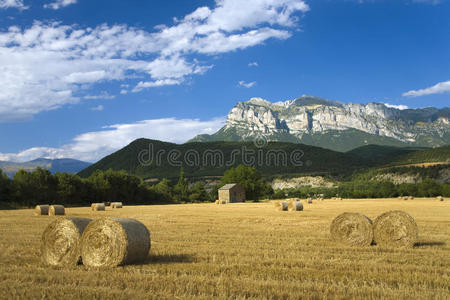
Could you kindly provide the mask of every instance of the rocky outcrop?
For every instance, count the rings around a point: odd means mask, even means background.
[[[300,138],[305,134],[323,133],[329,131],[342,131],[350,129],[354,129],[374,135],[389,137],[407,143],[414,143],[419,135],[434,134],[449,131],[449,115],[440,115],[437,109],[421,112],[417,109],[413,115],[410,110],[406,112],[377,103],[361,104],[352,103],[346,104],[305,95],[293,101],[273,103],[260,98],[253,98],[246,102],[239,102],[228,114],[225,130],[232,128],[244,135],[251,136],[258,133],[267,134],[290,134]],[[410,119],[408,115],[412,115]]]

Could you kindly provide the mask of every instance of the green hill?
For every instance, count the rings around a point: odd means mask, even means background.
[[[222,176],[225,170],[240,164],[249,165],[257,168],[265,177],[292,174],[323,174],[340,175],[351,174],[354,170],[370,166],[367,160],[352,154],[338,152],[317,147],[294,143],[272,142],[259,148],[252,142],[197,142],[182,144],[181,145],[146,139],[138,139],[127,146],[92,165],[80,172],[80,176],[87,177],[96,170],[105,170],[109,169],[118,170],[125,170],[144,179],[151,178],[176,178],[179,174],[180,167],[183,166],[187,177]]]
[[[450,146],[441,147],[411,152],[407,154],[401,156],[391,162],[390,161],[390,165],[402,165],[422,163],[442,162],[446,163],[450,163]]]

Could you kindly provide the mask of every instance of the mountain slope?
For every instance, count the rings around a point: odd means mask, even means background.
[[[20,163],[12,162],[0,161],[0,167],[8,176],[12,176],[21,169],[28,171],[33,171],[36,167],[40,167],[48,170],[53,173],[59,172],[76,173],[92,164],[90,163],[73,159],[50,159],[40,158],[28,162]]]
[[[270,141],[277,141],[301,143],[317,146],[339,151],[348,151],[354,148],[371,144],[385,145],[403,147],[409,146],[434,147],[450,144],[450,108],[439,109],[433,108],[399,110],[377,103],[362,104],[344,103],[305,95],[295,100],[274,103],[258,98],[253,98],[245,102],[239,102],[228,114],[226,125],[216,133],[212,135],[199,135],[190,142],[223,141],[247,141],[252,140],[262,135]]]
[[[259,148],[252,142],[202,142],[188,143],[180,145],[145,139],[138,139],[127,146],[95,163],[79,173],[80,176],[87,177],[96,170],[106,170],[110,168],[114,170],[125,170],[142,178],[174,178],[179,175],[180,167],[183,166],[186,176],[192,177],[211,176],[221,176],[227,169],[240,164],[244,164],[253,166],[260,170],[264,176],[273,176],[279,174],[348,174],[358,168],[362,168],[367,166],[366,160],[351,154],[332,151],[327,149],[300,144],[276,142],[264,144]]]

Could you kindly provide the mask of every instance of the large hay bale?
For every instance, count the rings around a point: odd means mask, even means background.
[[[81,262],[80,247],[80,241],[83,232],[92,219],[84,218],[77,218],[67,217],[65,218],[59,218],[50,223],[44,231],[42,235],[41,244],[41,257],[43,262],[48,265],[59,266],[64,266],[75,265]]]
[[[144,224],[134,219],[122,218],[102,218],[94,221],[89,224],[82,235],[81,244],[81,253],[84,265],[91,267],[110,267],[142,262],[147,258],[150,248],[151,242],[150,237],[150,233]]]
[[[280,204],[278,208],[277,209],[281,211],[288,211],[288,209],[289,203],[286,201],[280,201]]]
[[[48,215],[50,216],[61,215],[65,215],[65,209],[63,205],[51,205],[49,208]]]
[[[111,205],[112,208],[122,208],[123,204],[122,206],[122,202],[112,202]]]
[[[106,207],[105,209],[105,204],[103,203],[94,203],[91,205],[91,209],[94,211],[105,211]]]
[[[412,247],[417,240],[418,236],[418,228],[413,218],[405,212],[401,211],[389,211],[376,218],[373,225],[374,233],[374,239],[377,245],[392,247]]]
[[[332,222],[330,228],[330,232],[333,239],[338,242],[346,244],[350,246],[370,246],[373,240],[373,234],[372,221],[366,216],[362,214],[358,213],[353,213],[345,212],[336,217]]]
[[[34,211],[34,215],[38,216],[41,215],[48,215],[49,213],[49,205],[36,205]]]
[[[290,202],[288,206],[288,210],[291,211],[303,211],[303,206],[301,202],[299,201],[292,201],[294,202]]]

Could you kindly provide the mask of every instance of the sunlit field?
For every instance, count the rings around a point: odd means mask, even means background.
[[[354,298],[399,299],[450,299],[450,199],[440,202],[435,199],[416,199],[407,201],[395,199],[320,200],[308,205],[303,199],[304,208],[302,212],[277,211],[272,203],[245,203],[221,205],[199,204],[148,206],[126,206],[122,209],[93,212],[88,208],[66,208],[67,216],[89,217],[114,216],[134,218],[144,223],[151,232],[151,250],[145,264],[98,270],[88,269],[82,265],[71,268],[51,268],[40,263],[40,238],[45,227],[56,217],[33,216],[33,210],[18,210],[0,211],[0,298],[38,298],[165,299],[189,298],[204,299],[222,298],[331,299]],[[334,217],[343,212],[361,212],[373,220],[384,211],[401,209],[413,216],[419,228],[419,241],[413,249],[392,249],[375,246],[364,248],[351,248],[330,241],[329,226]]]

